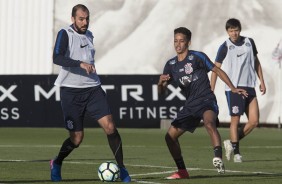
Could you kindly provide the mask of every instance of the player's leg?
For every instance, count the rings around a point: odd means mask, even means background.
[[[221,138],[219,133],[216,127],[216,115],[212,110],[208,110],[204,112],[203,117],[204,125],[211,139],[211,140],[213,147],[220,146],[221,146]]]
[[[230,160],[232,153],[234,153],[234,158],[238,158],[239,159],[234,159],[239,162],[241,157],[239,147],[238,128],[240,121],[240,116],[244,114],[245,110],[246,98],[242,98],[242,96],[238,94],[232,93],[231,91],[227,91],[229,92],[226,92],[227,102],[228,100],[229,113],[231,117],[230,128],[230,141],[229,139],[224,141],[223,144],[224,142],[225,153],[227,160]]]
[[[214,151],[213,165],[217,168],[218,172],[218,173],[222,174],[226,172],[225,171],[224,165],[222,159],[222,150],[221,141],[221,137],[216,127],[216,120],[217,116],[214,111],[210,110],[208,110],[203,113],[203,117],[204,125],[210,137],[210,138]]]
[[[230,158],[233,151],[234,156],[234,162],[242,162],[242,156],[240,154],[239,141],[238,132],[238,128],[240,121],[240,116],[231,116],[230,131],[230,141],[232,148],[231,152],[229,147],[225,141],[226,147],[226,156],[229,155],[229,159]],[[228,154],[227,155],[228,150],[230,154]]]
[[[253,129],[257,127],[259,123],[259,108],[257,99],[256,97],[252,99],[252,100],[248,106],[246,110],[246,114],[248,118],[248,122],[240,129],[239,128],[238,137],[239,135],[238,139],[240,140],[250,133]]]
[[[178,169],[178,171],[165,179],[180,179],[189,178],[189,175],[186,169],[185,163],[182,156],[181,149],[178,139],[185,131],[179,128],[173,127],[175,126],[170,126],[165,137],[165,139],[166,143],[171,155],[175,162]]]
[[[75,92],[73,91],[77,89],[69,88],[61,88],[61,104],[64,116],[64,120],[66,129],[69,131],[69,136],[63,143],[58,154],[54,159],[50,161],[51,176],[51,180],[54,181],[60,181],[62,180],[61,173],[61,169],[63,161],[73,150],[79,146],[83,139],[84,134],[83,131],[83,119],[85,111],[85,102],[84,100],[80,101],[77,99],[83,99],[84,96],[79,93],[73,93]]]
[[[108,103],[106,93],[102,90],[101,86],[94,88],[91,97],[87,106],[87,109],[90,114],[90,116],[97,120],[99,124],[103,129],[107,136],[109,145],[114,155],[118,165],[120,169],[120,177],[123,182],[130,182],[131,178],[128,173],[124,165],[123,159],[123,155],[122,142],[121,137],[114,123]]]
[[[106,115],[98,120],[98,122],[105,132],[107,136],[109,144],[110,147],[114,155],[118,165],[120,169],[120,177],[123,182],[129,182],[131,181],[131,177],[130,177],[128,172],[124,165],[123,161],[123,157],[122,142],[120,135],[117,129],[116,128],[114,123],[112,119],[112,115]]]
[[[58,155],[56,159],[53,161],[57,164],[62,165],[63,160],[76,148],[78,148],[82,141],[84,136],[84,132],[82,131],[76,131],[74,132],[69,132],[70,137],[65,140],[62,145]]]
[[[107,136],[109,145],[114,155],[118,165],[121,167],[124,167],[123,158],[122,141],[119,133],[115,126],[113,121],[112,119],[112,115],[106,115],[98,120],[99,125],[102,127]]]

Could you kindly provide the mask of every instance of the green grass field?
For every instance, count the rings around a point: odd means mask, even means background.
[[[224,175],[218,175],[212,164],[213,152],[211,147],[209,138],[204,128],[198,128],[194,134],[188,133],[184,134],[180,139],[183,155],[190,174],[190,179],[186,180],[165,180],[163,178],[176,170],[175,165],[167,149],[164,139],[166,130],[156,129],[118,129],[123,139],[124,160],[132,178],[134,183],[163,184],[175,183],[180,184],[188,183],[191,184],[248,184],[252,183],[259,184],[275,184],[282,183],[282,130],[267,128],[257,128],[245,139],[240,142],[241,152],[243,156],[244,162],[240,163],[227,162],[224,157],[226,172]],[[61,144],[68,135],[67,131],[62,128],[0,128],[0,183],[39,183],[50,183],[49,160],[55,156],[59,150]],[[62,169],[63,184],[68,183],[74,184],[79,183],[87,184],[94,183],[103,183],[98,180],[97,171],[98,166],[105,161],[114,160],[107,142],[106,136],[100,128],[94,129],[86,129],[84,141],[80,147],[73,152],[64,162]],[[219,129],[223,139],[228,138],[228,127]]]

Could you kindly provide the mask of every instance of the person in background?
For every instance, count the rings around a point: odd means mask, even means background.
[[[225,172],[224,164],[222,160],[222,155],[221,138],[216,126],[218,112],[218,108],[216,98],[210,86],[210,83],[207,72],[212,71],[216,73],[231,88],[234,93],[247,95],[245,90],[237,89],[233,86],[231,82],[225,73],[221,69],[216,67],[206,54],[202,52],[192,50],[188,50],[191,43],[191,34],[190,30],[184,27],[180,27],[174,30],[174,47],[177,55],[171,59],[167,61],[164,67],[163,74],[159,76],[158,89],[159,94],[164,94],[169,83],[174,83],[181,88],[186,97],[185,106],[177,113],[177,117],[173,120],[165,136],[166,143],[178,169],[179,170],[166,178],[167,179],[184,179],[189,177],[181,151],[179,140],[177,139],[187,131],[193,133],[199,124],[202,119],[205,127],[209,135],[214,153],[213,164],[217,169],[220,174]]]
[[[82,141],[84,136],[84,131],[83,122],[86,112],[94,119],[98,121],[99,124],[103,129],[107,136],[109,145],[115,157],[117,163],[120,169],[120,179],[124,182],[130,182],[131,178],[128,173],[124,165],[123,158],[122,141],[119,133],[113,121],[113,119],[107,100],[106,94],[101,87],[101,83],[96,71],[94,63],[94,58],[95,52],[93,42],[93,34],[88,30],[89,22],[89,10],[85,5],[79,4],[73,7],[71,16],[72,24],[58,32],[53,54],[53,63],[62,66],[59,74],[55,82],[55,85],[60,87],[61,106],[63,111],[65,126],[69,133],[69,137],[64,141],[58,154],[54,159],[50,161],[51,177],[52,181],[62,181],[61,171],[63,160],[76,148],[78,148]]]
[[[249,97],[245,97],[240,94],[232,93],[229,86],[225,86],[225,92],[229,109],[229,113],[231,117],[230,130],[230,139],[224,141],[224,145],[226,153],[227,160],[230,160],[232,153],[235,154],[233,158],[234,162],[242,162],[242,157],[239,148],[239,141],[251,132],[259,123],[259,108],[255,90],[256,80],[256,73],[260,81],[259,88],[263,96],[266,92],[266,87],[264,81],[262,69],[257,53],[258,53],[253,39],[246,37],[240,35],[241,29],[241,25],[240,21],[232,17],[231,19],[227,20],[225,28],[229,37],[219,48],[215,61],[215,65],[225,71],[235,87],[241,88],[246,90]],[[248,121],[246,124],[242,125],[240,129],[238,129],[240,118],[244,113],[247,115]],[[211,88],[214,92],[217,78],[217,73],[212,73],[211,80]]]

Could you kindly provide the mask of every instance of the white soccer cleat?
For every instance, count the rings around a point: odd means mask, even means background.
[[[235,154],[234,157],[234,162],[237,163],[241,163],[242,161],[242,156],[239,154]]]
[[[217,168],[218,173],[220,174],[224,174],[225,173],[225,169],[222,159],[218,157],[214,157],[213,160],[213,164],[215,168]]]
[[[224,143],[225,153],[225,155],[228,161],[230,160],[232,152],[233,152],[233,148],[230,140],[226,140],[222,143]]]

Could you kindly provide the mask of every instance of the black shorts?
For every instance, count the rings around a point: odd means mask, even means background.
[[[176,118],[172,121],[171,125],[172,125],[177,128],[180,128],[186,131],[193,133],[197,127],[198,127],[200,122],[203,118],[203,115],[205,111],[210,110],[214,111],[216,115],[217,116],[219,112],[218,109],[217,101],[214,99],[210,99],[203,102],[196,106],[184,106],[182,110],[179,111]]]
[[[86,111],[94,120],[98,120],[103,117],[107,115],[111,114],[110,108],[108,103],[106,94],[100,85],[96,87],[86,88],[77,88],[61,87],[60,90],[61,104],[63,112],[65,125],[66,129],[70,131],[83,131],[83,122]]]
[[[243,115],[246,111],[246,109],[254,98],[256,97],[256,92],[254,88],[246,87],[239,87],[239,86],[236,88],[244,89],[247,91],[248,95],[248,97],[234,93],[231,91],[227,91],[225,92],[228,104],[229,112],[230,116],[239,116]]]

